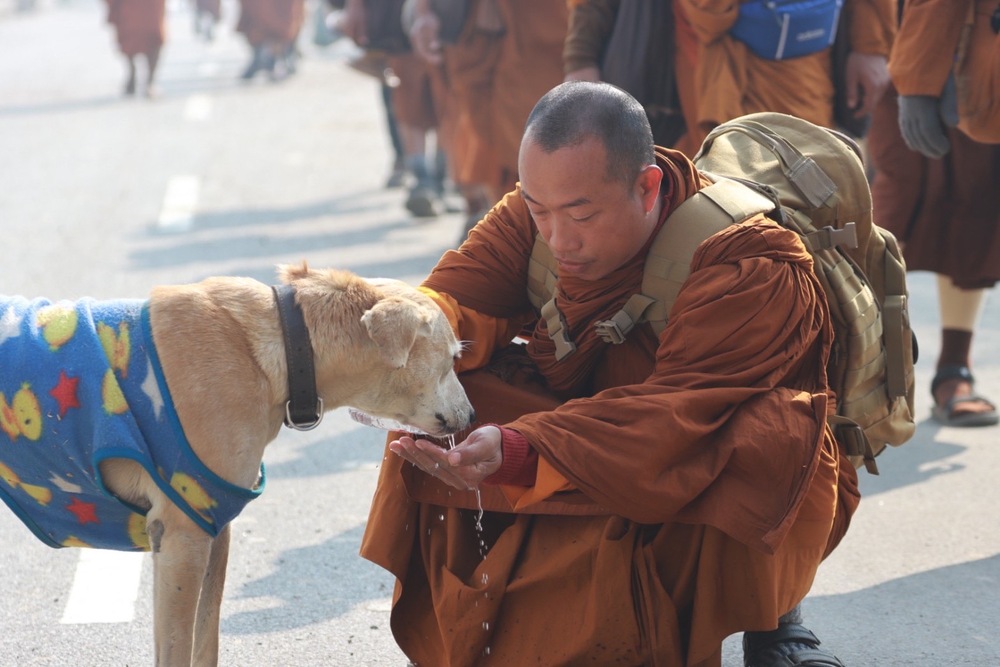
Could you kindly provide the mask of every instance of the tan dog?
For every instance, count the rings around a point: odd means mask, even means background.
[[[148,324],[162,370],[159,377],[173,403],[178,421],[194,454],[220,481],[246,494],[259,493],[261,464],[266,445],[276,437],[286,416],[289,389],[284,336],[272,288],[250,279],[213,277],[197,284],[154,288],[148,302]],[[461,348],[443,314],[428,297],[400,281],[366,281],[342,270],[314,271],[304,266],[280,268],[282,282],[293,286],[311,340],[317,393],[325,410],[349,405],[376,416],[394,419],[434,435],[445,435],[469,427],[475,414],[452,368]],[[127,522],[139,521],[130,531],[134,544],[141,547],[146,537],[153,556],[156,664],[162,666],[217,665],[220,611],[230,539],[229,517],[213,526],[209,512],[219,504],[190,477],[175,473],[169,483],[152,478],[151,467],[124,456],[110,456],[99,461],[102,486],[136,511]],[[0,374],[0,391],[6,386],[7,398],[20,386],[11,403],[0,393],[0,438],[37,440],[46,429],[55,429],[67,421],[52,419],[45,386],[33,388],[5,368]],[[14,329],[19,317],[52,327],[43,351],[70,352],[71,329],[50,304],[33,311],[24,300],[4,312],[0,302],[0,346],[17,344],[29,329]],[[15,495],[27,505],[49,504],[53,495],[75,486],[63,480],[51,489],[17,475],[0,460],[0,490],[9,504]],[[113,367],[116,356],[143,345],[136,327],[110,327],[102,322],[94,326]],[[103,399],[103,417],[113,418],[128,379],[125,365],[110,371],[98,393]],[[55,547],[86,543],[85,539],[40,536]],[[65,390],[51,390],[70,416],[75,406]],[[147,394],[159,400],[155,385],[143,384]],[[145,536],[142,532],[141,512],[145,511]]]

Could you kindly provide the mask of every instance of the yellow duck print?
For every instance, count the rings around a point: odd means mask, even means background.
[[[62,546],[68,548],[72,547],[81,548],[90,548],[91,545],[76,537],[71,535],[61,543]]]
[[[102,393],[103,407],[108,414],[122,414],[127,411],[128,406],[123,393],[112,370],[108,369],[105,373],[102,383]]]
[[[137,547],[146,551],[150,550],[150,545],[146,528],[146,517],[137,513],[132,513],[129,518],[127,528],[128,534],[133,544]]]
[[[52,499],[52,491],[47,487],[40,486],[23,483],[15,472],[0,461],[0,479],[13,488],[20,488],[42,506],[47,506]]]
[[[73,307],[59,304],[55,304],[39,309],[36,318],[36,323],[43,331],[43,338],[49,343],[51,351],[55,351],[71,339],[76,330],[79,316]]]
[[[170,482],[171,487],[175,489],[194,510],[211,522],[211,517],[205,514],[205,511],[218,506],[217,501],[210,497],[200,485],[190,476],[184,473],[176,472],[172,476]]]
[[[131,348],[129,327],[127,322],[120,322],[117,334],[114,329],[100,321],[97,325],[97,333],[105,354],[109,361],[112,369],[120,372],[122,377],[127,377]]]
[[[42,417],[41,408],[37,398],[28,383],[24,383],[19,391],[14,394],[13,398],[9,404],[4,394],[0,391],[0,428],[14,441],[19,435],[36,442],[40,437],[42,430]]]

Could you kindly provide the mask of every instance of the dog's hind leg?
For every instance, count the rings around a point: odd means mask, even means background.
[[[153,553],[154,573],[154,632],[157,667],[188,667],[192,664],[193,642],[198,602],[209,564],[212,538],[191,521],[182,511],[172,504],[155,505],[147,516],[147,529]]]
[[[194,664],[200,667],[215,667],[218,663],[218,656],[220,613],[230,544],[230,524],[226,526],[212,542],[208,565],[200,596],[195,633]]]

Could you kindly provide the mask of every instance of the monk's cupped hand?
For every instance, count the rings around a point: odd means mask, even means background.
[[[502,458],[502,439],[500,429],[494,426],[484,426],[475,430],[463,441],[451,449],[446,449],[432,441],[404,435],[389,443],[389,449],[425,472],[456,488],[464,490],[478,488],[482,481],[500,469]]]

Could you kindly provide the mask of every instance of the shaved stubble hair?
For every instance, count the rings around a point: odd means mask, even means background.
[[[609,182],[621,182],[627,185],[634,183],[642,169],[655,162],[653,138],[649,122],[642,105],[629,94],[611,84],[575,81],[559,84],[544,95],[534,107],[526,122],[524,140],[534,142],[545,154],[577,145],[592,137],[599,139],[604,145],[607,155],[607,178]]]

